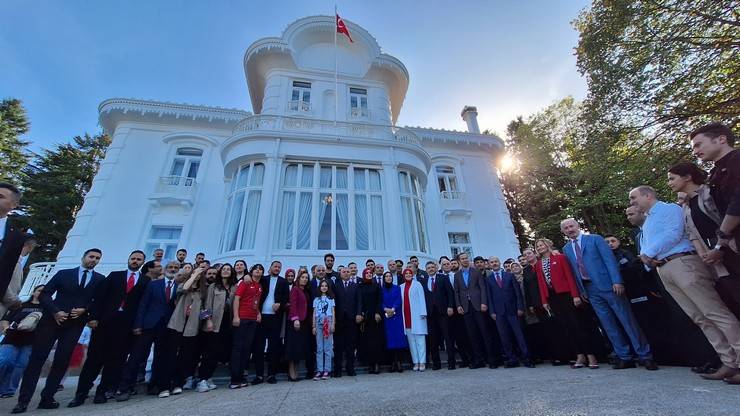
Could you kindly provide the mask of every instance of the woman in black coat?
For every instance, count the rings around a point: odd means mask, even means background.
[[[379,363],[384,354],[384,349],[383,334],[381,328],[382,294],[380,286],[374,281],[372,270],[368,268],[363,271],[363,279],[360,285],[360,293],[362,305],[362,310],[361,312],[363,319],[359,326],[360,330],[358,351],[359,359],[368,365],[370,374],[379,374]]]

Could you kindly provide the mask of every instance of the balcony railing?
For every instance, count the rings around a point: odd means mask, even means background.
[[[311,134],[327,136],[352,137],[363,138],[383,139],[409,145],[421,146],[421,142],[414,132],[408,129],[400,127],[356,122],[336,121],[320,119],[271,115],[251,115],[238,122],[233,131],[233,135],[252,132],[285,132],[301,134]]]
[[[33,263],[29,268],[29,272],[26,278],[19,294],[19,299],[26,299],[32,294],[33,288],[39,285],[46,284],[51,277],[51,273],[54,269],[57,263],[51,262]]]
[[[370,117],[370,111],[368,108],[358,107],[353,107],[350,111],[350,118],[359,119],[369,119]]]
[[[311,103],[309,102],[304,101],[300,100],[292,100],[294,101],[289,101],[288,106],[288,110],[294,112],[310,112],[311,110]]]
[[[457,200],[464,199],[465,197],[465,192],[459,191],[441,191],[440,193],[440,197],[441,199],[450,200]]]
[[[197,189],[197,183],[195,182],[195,178],[176,176],[164,176],[159,178],[155,192],[151,198],[162,203],[180,203],[182,202],[192,204],[193,202],[193,198]]]

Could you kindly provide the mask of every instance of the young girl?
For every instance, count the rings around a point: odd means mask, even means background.
[[[262,288],[260,281],[264,273],[264,267],[260,264],[255,264],[250,271],[251,279],[245,278],[237,287],[233,303],[233,310],[232,325],[234,329],[230,367],[231,377],[230,390],[248,386],[244,373],[249,361],[257,325],[261,320],[259,304],[262,293]]]
[[[293,287],[290,292],[290,304],[288,318],[288,325],[286,329],[286,346],[287,358],[289,361],[289,377],[290,381],[299,381],[297,374],[297,368],[298,364],[301,360],[310,361],[311,347],[311,332],[309,325],[309,313],[308,302],[310,299],[310,294],[308,291],[308,285],[309,277],[307,272],[303,271],[297,275]]]
[[[316,357],[316,373],[313,380],[327,380],[332,369],[333,347],[333,334],[335,330],[335,324],[334,320],[335,310],[335,303],[333,294],[330,286],[327,280],[322,280],[319,284],[319,296],[314,299],[313,306],[314,311],[313,318],[312,332],[316,337],[317,348]]]

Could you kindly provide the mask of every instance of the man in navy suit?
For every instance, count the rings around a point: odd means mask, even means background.
[[[120,380],[120,376],[133,342],[133,323],[141,297],[149,281],[148,277],[140,273],[140,268],[144,262],[144,252],[135,249],[129,256],[127,270],[111,272],[100,286],[90,309],[90,319],[88,324],[93,330],[85,362],[81,371],[74,399],[69,403],[68,407],[76,407],[83,404],[98,375],[102,372],[102,377],[94,398],[96,404],[104,403],[114,394]]]
[[[491,257],[488,262],[492,270],[487,278],[489,309],[490,316],[495,321],[507,360],[505,364],[506,368],[517,367],[520,363],[514,351],[512,339],[512,334],[516,342],[524,365],[531,368],[535,366],[531,361],[519,319],[524,315],[524,299],[520,287],[513,274],[502,269],[500,259],[496,257]]]
[[[432,360],[432,370],[441,370],[441,361],[439,351],[444,341],[448,358],[448,369],[452,370],[456,368],[455,357],[454,339],[450,331],[449,320],[453,315],[455,306],[454,291],[446,274],[438,273],[437,264],[431,260],[425,264],[426,274],[418,278],[424,290],[426,303],[428,332],[427,343]]]
[[[17,207],[19,203],[21,195],[19,190],[13,185],[6,183],[0,183],[0,299],[3,299],[6,291],[12,279],[13,273],[22,251],[27,235],[14,225],[8,218],[8,213]]]
[[[175,277],[180,268],[179,261],[170,261],[165,268],[164,278],[152,281],[145,288],[134,319],[132,332],[136,337],[131,354],[124,368],[118,388],[117,401],[125,401],[129,399],[132,388],[136,380],[139,368],[148,357],[152,344],[154,344],[154,357],[149,392],[153,394],[158,393],[160,397],[169,397],[172,386],[172,378],[176,362],[177,333],[171,334],[167,329],[167,325],[172,315],[175,306],[178,283]],[[176,394],[182,391],[180,386],[175,386],[171,393]]]
[[[71,356],[87,320],[89,309],[98,286],[104,279],[103,275],[93,270],[100,260],[102,253],[99,249],[93,248],[85,252],[79,267],[59,271],[46,283],[39,299],[44,312],[36,330],[34,342],[28,366],[25,370],[20,390],[18,403],[11,413],[24,413],[35,391],[42,368],[55,342],[57,344],[51,368],[47,377],[38,408],[43,409],[56,409],[60,404],[54,400],[54,395],[67,369]]]
[[[335,349],[334,377],[341,377],[342,373],[342,361],[346,355],[346,368],[348,376],[356,376],[354,367],[355,351],[357,336],[357,326],[362,320],[362,300],[356,283],[351,281],[349,268],[345,267],[339,267],[340,278],[334,287],[335,293],[336,310],[335,337],[334,345]]]
[[[278,381],[275,376],[278,370],[283,347],[281,335],[281,330],[284,323],[284,318],[289,300],[289,284],[280,274],[282,266],[281,261],[273,261],[270,266],[269,275],[261,279],[262,293],[259,306],[261,311],[261,321],[258,326],[254,342],[255,377],[251,384],[259,384],[263,382],[264,372],[265,354],[268,361],[268,375],[266,381],[270,384],[274,384]],[[267,344],[267,355],[264,351]]]
[[[581,294],[588,299],[606,332],[618,359],[612,368],[617,369],[634,368],[635,364],[630,349],[630,344],[625,338],[619,325],[624,329],[641,364],[648,370],[658,370],[657,366],[653,359],[650,346],[632,312],[629,301],[626,297],[624,283],[619,271],[619,266],[611,250],[602,236],[594,234],[583,234],[577,221],[571,217],[561,222],[561,230],[570,241],[563,247],[563,253],[567,256]]]

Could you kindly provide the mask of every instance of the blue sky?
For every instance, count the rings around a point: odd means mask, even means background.
[[[333,13],[334,0],[270,1],[96,1],[92,0],[48,1],[3,0],[0,6],[0,98],[13,97],[23,100],[33,126],[25,138],[33,142],[32,151],[66,141],[77,134],[98,132],[97,107],[101,101],[114,96],[237,108],[252,111],[242,65],[243,53],[254,40],[268,36],[278,36],[289,23],[303,16]],[[376,38],[384,51],[399,58],[409,69],[411,82],[398,124],[465,130],[460,114],[463,105],[477,105],[480,126],[504,134],[507,123],[518,115],[529,115],[557,99],[571,94],[578,99],[585,96],[586,84],[576,70],[573,50],[579,36],[570,23],[589,2],[585,1],[405,1],[397,0],[351,1],[337,1],[340,15],[363,26]]]

